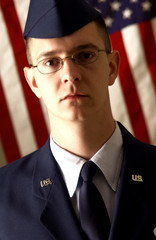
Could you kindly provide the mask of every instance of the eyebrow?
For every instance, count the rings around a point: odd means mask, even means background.
[[[41,59],[39,58],[46,57],[44,58],[51,56],[59,54],[65,52],[61,50],[52,50],[54,51],[49,51],[41,52],[37,58],[36,61],[37,59],[37,61]],[[91,48],[98,49],[98,46],[94,45],[96,44],[88,43],[90,44],[85,44],[77,46],[71,49],[70,52],[71,53],[75,51],[87,48]]]

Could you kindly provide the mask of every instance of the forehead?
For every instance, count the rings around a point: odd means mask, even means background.
[[[91,22],[84,27],[70,35],[64,37],[52,39],[36,39],[32,38],[31,41],[31,55],[33,60],[39,59],[38,58],[41,54],[42,56],[42,52],[53,52],[51,51],[58,53],[69,53],[71,52],[79,46],[82,45],[93,44],[97,46],[98,47],[104,47],[104,42],[99,32],[95,23]]]

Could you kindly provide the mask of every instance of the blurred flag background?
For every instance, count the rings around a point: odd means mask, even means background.
[[[111,102],[113,110],[114,118],[122,122],[134,136],[143,141],[151,144],[156,145],[156,0],[88,0],[90,4],[97,8],[102,13],[109,31],[113,49],[120,51],[121,61],[119,76],[114,86],[110,87]],[[50,131],[46,111],[42,103],[33,94],[29,88],[24,78],[23,67],[28,65],[25,52],[25,44],[22,35],[29,4],[29,0],[0,0],[0,166],[5,165],[35,150],[43,145],[48,137]]]

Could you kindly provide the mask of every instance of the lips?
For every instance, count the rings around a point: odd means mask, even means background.
[[[80,93],[77,93],[73,94],[68,94],[60,100],[62,101],[67,100],[69,100],[72,99],[70,100],[75,99],[87,97],[86,95]]]

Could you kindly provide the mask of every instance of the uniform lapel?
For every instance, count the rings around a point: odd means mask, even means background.
[[[128,240],[149,239],[154,239],[153,230],[156,226],[155,216],[156,212],[154,213],[156,197],[154,192],[155,176],[154,174],[149,174],[151,168],[148,167],[148,156],[139,143],[119,124],[123,135],[124,149],[125,150],[122,171],[120,179],[120,184],[118,192],[114,216],[112,224],[109,240],[124,239]],[[46,228],[52,237],[52,239],[63,240],[80,240],[85,239],[82,235],[79,223],[71,205],[69,195],[57,164],[51,153],[49,141],[40,149],[36,155],[36,164],[33,177],[33,194],[41,203],[41,209],[39,214],[40,216],[41,222]],[[49,178],[52,183],[47,185],[48,186],[41,187],[40,182]]]
[[[143,182],[139,182],[135,181],[132,180],[132,174],[124,165],[120,184],[117,199],[114,216],[111,229],[110,240],[119,239],[125,239],[129,240],[142,239],[139,237],[141,233],[142,235],[143,230],[150,218],[152,214],[152,212],[147,201],[146,200],[146,194],[148,194],[143,191],[144,189]],[[151,233],[154,228],[154,225],[152,229],[151,227]]]
[[[73,240],[73,235],[75,240],[81,240],[84,238],[81,234],[81,229],[79,225],[79,221],[78,221],[70,201],[70,198],[59,168],[56,162],[51,153],[49,145],[49,140],[42,149],[40,149],[36,163],[33,180],[33,192],[34,196],[43,201],[44,199],[44,208],[41,209],[40,218],[41,222],[46,228],[54,239],[60,240],[64,239],[65,240]],[[42,188],[40,184],[41,180],[43,184]],[[44,181],[48,179],[48,182]]]
[[[60,177],[58,172],[52,187],[51,186],[51,190],[50,195],[47,201],[43,213],[42,211],[41,220],[42,222],[57,240],[62,239],[69,240],[73,240],[73,235],[75,240],[82,240],[81,231],[78,221],[72,206],[70,200],[68,193],[63,181],[60,181]]]
[[[112,224],[110,236],[109,240],[120,239],[134,240],[137,239],[154,239],[153,229],[155,227],[152,221],[152,203],[154,208],[154,202],[151,197],[153,195],[152,190],[153,190],[152,181],[146,172],[146,167],[144,164],[145,157],[143,152],[139,148],[139,144],[134,144],[134,140],[132,136],[124,129],[120,126],[123,135],[124,147],[124,158],[123,165],[121,173],[120,182],[115,210],[114,216]]]

